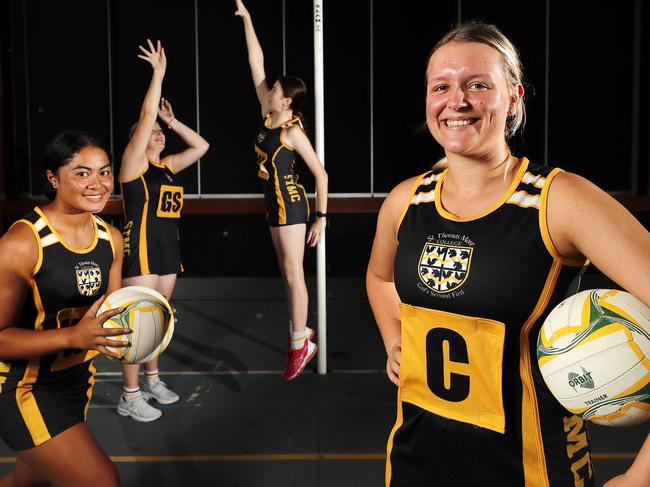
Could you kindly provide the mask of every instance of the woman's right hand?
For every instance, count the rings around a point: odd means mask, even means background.
[[[161,98],[159,107],[158,111],[158,115],[165,124],[169,124],[175,117],[172,108],[171,104],[166,98]]]
[[[240,16],[243,20],[250,19],[250,14],[249,12],[243,3],[242,0],[235,0],[236,5],[237,9],[235,13],[236,16]]]
[[[119,357],[118,353],[112,352],[105,347],[122,347],[129,346],[128,341],[118,341],[107,337],[119,336],[129,334],[133,330],[126,328],[104,328],[102,324],[110,318],[119,314],[124,311],[124,308],[117,308],[106,311],[97,316],[98,311],[105,298],[105,296],[96,301],[87,311],[83,317],[77,324],[70,328],[70,348],[85,350],[95,350],[107,355],[114,357]]]
[[[397,342],[397,343],[393,345],[389,351],[387,360],[386,367],[387,374],[389,378],[396,386],[400,386],[399,372],[400,374],[401,350],[401,342]]]
[[[164,73],[166,69],[166,58],[164,49],[162,46],[160,41],[158,39],[155,48],[151,40],[147,39],[148,49],[140,45],[138,46],[143,54],[138,54],[138,57],[149,62],[154,70],[155,71],[160,71]]]

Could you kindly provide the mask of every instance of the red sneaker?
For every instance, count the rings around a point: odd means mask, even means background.
[[[303,371],[306,365],[316,354],[318,348],[316,344],[307,339],[306,339],[302,348],[294,350],[290,348],[285,357],[286,368],[283,374],[282,379],[287,382],[297,378]]]

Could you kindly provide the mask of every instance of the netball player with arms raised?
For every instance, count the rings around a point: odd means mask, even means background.
[[[167,65],[165,53],[159,40],[155,47],[149,39],[147,48],[139,46],[141,53],[138,57],[148,62],[152,68],[152,77],[142,105],[139,119],[131,130],[130,139],[124,151],[118,178],[122,189],[125,217],[123,232],[124,244],[123,286],[139,285],[154,289],[170,300],[176,283],[177,273],[181,271],[181,264],[178,227],[183,201],[183,188],[175,179],[175,175],[196,162],[209,148],[209,143],[193,130],[174,117],[170,102],[161,97],[162,85]],[[117,413],[141,422],[155,421],[163,414],[160,410],[151,406],[146,400],[152,398],[161,404],[170,404],[179,401],[179,396],[160,381],[158,373],[158,357],[145,364],[144,394],[139,390],[139,364],[123,364],[124,388],[118,403]],[[162,156],[166,139],[158,120],[162,120],[168,129],[178,134],[188,146],[183,152]]]
[[[122,242],[120,233],[94,214],[102,210],[113,189],[113,175],[107,154],[93,137],[81,132],[69,131],[60,134],[50,141],[44,152],[43,169],[55,196],[50,204],[38,207],[14,224],[0,240],[0,426],[0,437],[17,453],[16,467],[0,481],[0,487],[45,485],[70,486],[118,486],[118,472],[84,423],[94,383],[93,358],[99,353],[114,355],[104,347],[116,342],[109,338],[126,333],[121,329],[103,329],[103,322],[123,310],[114,309],[95,316],[105,296],[121,286]]]
[[[429,57],[426,75],[426,118],[429,131],[445,151],[446,163],[396,186],[381,208],[367,275],[368,296],[386,348],[388,377],[398,386],[397,419],[387,445],[386,485],[391,487],[470,486],[594,486],[586,425],[580,418],[567,412],[552,396],[543,381],[535,357],[536,337],[547,313],[563,299],[572,281],[589,261],[625,289],[650,306],[650,234],[622,205],[584,178],[512,155],[507,142],[524,122],[522,73],[518,53],[510,41],[493,25],[470,21],[454,28],[437,43]],[[647,486],[650,478],[650,439],[631,468],[609,485]]]
[[[249,61],[253,81],[260,104],[263,121],[255,142],[259,177],[263,185],[267,212],[267,221],[284,281],[288,300],[290,319],[290,347],[285,359],[286,365],[282,380],[289,381],[299,376],[308,362],[315,356],[318,347],[312,341],[315,332],[307,327],[308,305],[308,294],[304,276],[303,263],[305,239],[309,246],[315,246],[326,225],[327,189],[328,180],[326,172],[303,129],[300,110],[307,88],[301,79],[291,76],[281,76],[270,88],[266,78],[263,52],[255,32],[250,14],[241,0],[236,0],[237,14],[243,21]],[[298,183],[298,175],[294,168],[296,152],[300,155],[315,178],[317,195],[316,217],[308,232],[306,228],[309,220],[309,207],[304,187]]]

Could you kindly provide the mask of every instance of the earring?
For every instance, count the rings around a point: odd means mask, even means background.
[[[52,186],[55,191],[57,188],[56,184],[52,183]]]

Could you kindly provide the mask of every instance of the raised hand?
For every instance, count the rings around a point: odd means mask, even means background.
[[[166,58],[164,49],[162,46],[160,41],[158,39],[155,48],[151,40],[147,39],[148,49],[140,45],[138,47],[143,54],[138,54],[138,57],[149,62],[154,70],[164,72],[166,69]]]
[[[175,117],[172,108],[171,104],[168,99],[161,98],[158,112],[158,116],[168,125]]]
[[[242,17],[242,19],[247,20],[245,19],[250,19],[250,14],[249,12],[243,3],[242,0],[235,0],[236,5],[237,9],[235,13],[236,16]]]
[[[102,324],[110,318],[123,312],[125,308],[117,308],[108,310],[97,316],[97,313],[104,299],[104,296],[96,301],[87,311],[81,320],[74,326],[70,328],[70,348],[85,350],[95,350],[109,356],[118,357],[119,354],[109,351],[106,346],[119,347],[129,346],[128,341],[119,341],[108,338],[109,337],[124,335],[131,333],[131,329],[117,328],[104,328]]]

